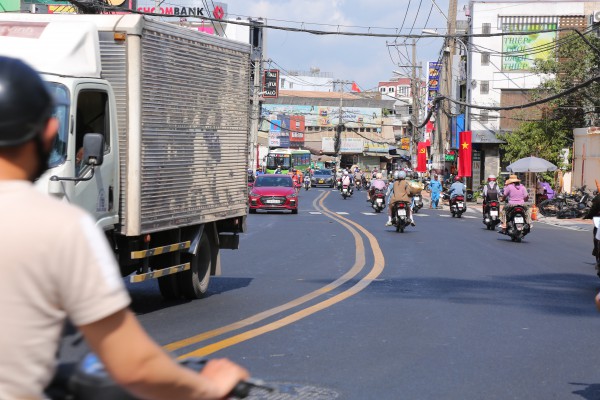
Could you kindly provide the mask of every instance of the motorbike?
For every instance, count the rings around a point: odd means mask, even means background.
[[[341,191],[342,189],[342,179],[340,178],[336,178],[336,188]]]
[[[523,205],[514,205],[508,212],[506,216],[507,225],[506,234],[511,237],[512,242],[520,242],[530,231],[530,225],[526,223],[527,206]]]
[[[404,232],[404,229],[410,224],[409,213],[410,202],[398,202],[393,205],[392,211],[392,225],[396,227],[396,232]]]
[[[496,226],[500,221],[499,216],[499,212],[500,206],[498,201],[493,200],[485,204],[484,209],[483,218],[483,222],[486,226],[488,230],[494,230]]]
[[[349,186],[350,185],[343,185],[342,188],[341,193],[344,200],[352,195],[352,192]]]
[[[307,177],[305,177],[304,182],[304,187],[306,191],[308,191],[310,187],[311,183],[310,184],[310,179],[307,175]]]
[[[122,400],[136,400],[137,398],[127,392],[114,382],[97,356],[92,353],[87,353],[79,363],[66,363],[60,364],[52,381],[45,391],[46,397],[50,400],[99,400],[103,399]],[[227,398],[233,397],[242,399],[248,397],[256,389],[262,392],[272,392],[276,389],[267,386],[261,381],[250,379],[238,383]],[[184,367],[200,372],[208,360],[199,358],[189,358],[179,361]]]
[[[376,189],[378,190],[375,190],[371,197],[371,205],[377,214],[378,213],[385,209],[385,191],[380,189]]]
[[[413,205],[412,209],[413,213],[418,213],[418,212],[423,206],[423,199],[421,194],[419,193],[420,194],[415,194],[413,197]]]
[[[360,191],[362,187],[362,179],[355,179],[355,185],[357,190]]]
[[[466,209],[465,199],[463,195],[459,195],[452,198],[450,198],[450,203],[449,203],[452,216],[453,217],[461,218],[463,213],[467,210]]]

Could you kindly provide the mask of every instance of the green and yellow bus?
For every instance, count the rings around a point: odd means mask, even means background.
[[[267,156],[266,173],[270,174],[274,173],[278,166],[281,168],[281,174],[287,174],[291,168],[302,171],[304,173],[305,170],[310,167],[311,158],[311,154],[309,150],[289,149],[274,149],[269,151]]]

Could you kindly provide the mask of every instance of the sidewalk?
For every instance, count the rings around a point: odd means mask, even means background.
[[[594,227],[592,220],[576,219],[560,219],[553,217],[546,217],[541,215],[538,210],[537,220],[534,223],[541,223],[573,230],[582,231],[592,231]],[[482,212],[482,205],[475,202],[467,202],[467,212],[471,211],[481,214]],[[428,208],[430,201],[430,194],[425,191],[422,191],[423,199],[426,200],[426,206],[423,208]],[[438,205],[445,209],[446,209],[447,205],[442,203],[441,199]]]

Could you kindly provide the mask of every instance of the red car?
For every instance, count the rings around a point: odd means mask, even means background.
[[[298,192],[294,186],[291,176],[280,174],[269,174],[267,175],[259,175],[256,179],[252,188],[250,191],[248,200],[250,213],[256,213],[257,209],[268,210],[289,210],[294,214],[298,214]]]

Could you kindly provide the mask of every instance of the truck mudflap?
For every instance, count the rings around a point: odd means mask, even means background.
[[[130,283],[137,283],[170,275],[182,272],[190,269],[190,262],[162,269],[159,269],[151,272],[134,275],[130,277]]]

